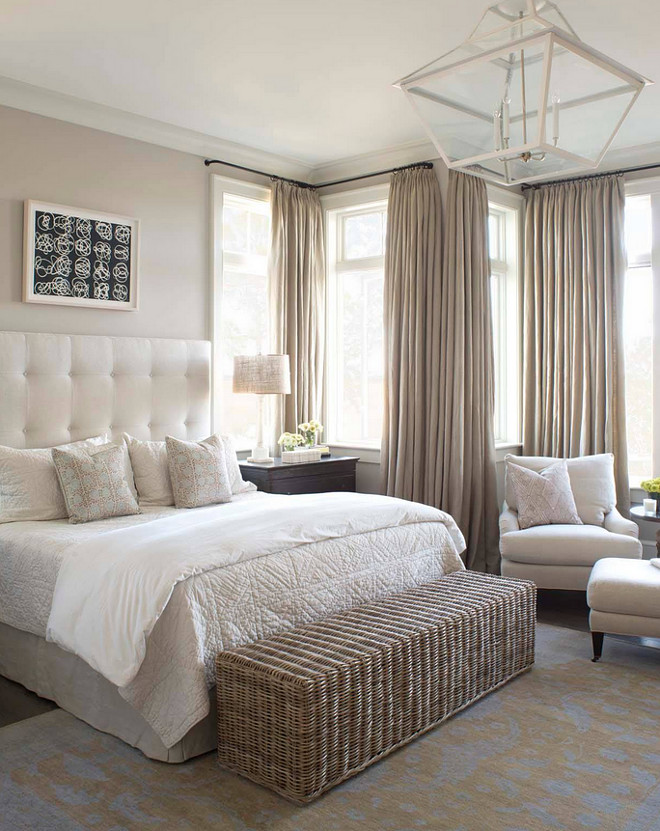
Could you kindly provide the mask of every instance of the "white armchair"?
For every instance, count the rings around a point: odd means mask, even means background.
[[[586,590],[592,567],[600,559],[606,557],[642,559],[642,546],[638,539],[638,525],[624,518],[617,510],[612,454],[602,454],[576,458],[567,460],[569,476],[578,514],[584,525],[548,525],[519,529],[516,498],[510,483],[505,481],[505,503],[500,518],[500,551],[502,559],[501,571],[504,576],[518,577],[533,580],[539,588],[579,590]],[[557,460],[549,457],[520,457],[508,455],[505,460],[538,472]]]

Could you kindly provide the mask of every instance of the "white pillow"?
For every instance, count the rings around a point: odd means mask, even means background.
[[[65,501],[59,484],[56,470],[52,457],[52,449],[18,449],[0,445],[0,523],[20,521],[61,519],[68,516]],[[58,446],[59,449],[90,448],[106,444],[108,440],[106,434],[87,439]]]
[[[258,490],[253,483],[243,480],[240,469],[234,444],[232,437],[225,435],[221,435],[220,438],[224,444],[226,461],[232,489],[232,495]]]
[[[539,472],[518,465],[507,459],[506,468],[507,479],[516,498],[519,528],[524,529],[534,526],[556,524],[583,524],[578,515],[565,460],[558,460]]]
[[[128,449],[140,506],[174,506],[174,497],[168,468],[166,446],[164,441],[142,441],[124,433],[123,437]]]
[[[566,459],[567,467],[572,490],[578,514],[584,524],[603,526],[604,517],[616,507],[616,488],[614,478],[614,456],[608,453]],[[538,472],[559,460],[551,457],[516,456],[508,453],[504,460]],[[516,497],[507,475],[505,483],[505,498],[508,506],[513,510],[518,510]]]
[[[143,441],[124,433],[123,437],[128,448],[140,505],[161,506],[174,506],[174,498],[168,465],[165,441]],[[241,474],[232,438],[226,435],[219,437],[224,447],[226,465],[233,495],[256,490],[256,485],[243,480]]]

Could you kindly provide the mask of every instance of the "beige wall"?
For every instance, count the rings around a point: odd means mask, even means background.
[[[0,330],[206,339],[209,335],[208,284],[209,231],[208,226],[208,173],[200,157],[0,106]],[[137,313],[21,303],[22,272],[23,201],[28,198],[136,217],[140,220],[140,309]]]

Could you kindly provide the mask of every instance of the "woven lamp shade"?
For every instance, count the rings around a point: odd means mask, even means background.
[[[233,393],[272,394],[289,394],[291,389],[289,356],[281,354],[269,355],[260,355],[240,356],[234,356]]]

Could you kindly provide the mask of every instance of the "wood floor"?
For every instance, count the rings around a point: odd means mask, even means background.
[[[33,717],[56,708],[55,703],[42,698],[27,690],[22,686],[0,676],[0,728],[12,723]]]
[[[588,611],[585,592],[539,590],[538,597],[537,615],[539,622],[588,632]],[[55,703],[41,698],[23,687],[0,676],[0,728],[12,723],[36,716],[55,708]],[[641,639],[643,645],[660,649],[660,640]],[[626,641],[624,636],[615,636]],[[631,639],[640,644],[640,639]]]

